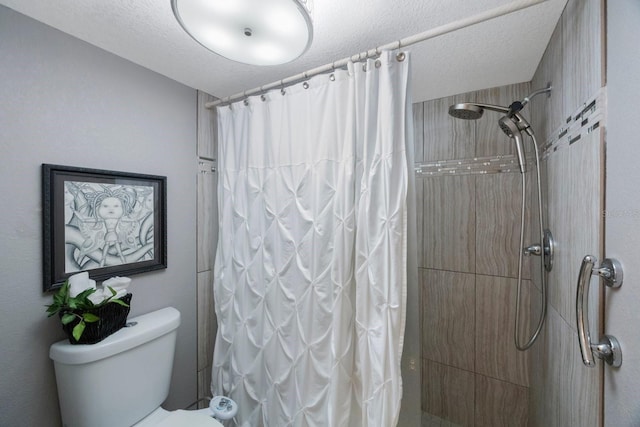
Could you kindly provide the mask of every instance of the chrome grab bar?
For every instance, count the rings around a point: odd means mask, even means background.
[[[583,259],[579,272],[576,299],[576,316],[579,345],[584,365],[593,368],[596,364],[594,357],[600,358],[613,367],[620,367],[622,362],[622,355],[618,340],[610,335],[604,335],[598,343],[591,343],[588,318],[588,301],[590,280],[592,275],[597,275],[603,278],[608,287],[617,288],[622,285],[623,273],[621,264],[616,259],[605,259],[600,267],[594,268],[597,258],[591,255],[587,255]]]

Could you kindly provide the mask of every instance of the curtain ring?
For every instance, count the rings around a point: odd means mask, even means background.
[[[244,99],[243,102],[245,106],[248,106],[249,104],[248,99]]]
[[[396,60],[399,62],[403,62],[406,57],[405,53],[404,52],[400,52],[396,55]]]
[[[376,68],[380,68],[381,66],[381,62],[378,58],[375,62],[375,66]]]
[[[365,63],[367,62],[363,63],[362,69],[365,73],[367,70],[367,63]]]
[[[262,102],[266,101],[266,97],[263,93],[260,97]]]
[[[308,89],[309,87],[309,83],[305,81],[304,83],[303,81],[303,85],[302,85],[304,89]]]
[[[331,73],[329,77],[330,81],[335,81],[335,74]]]

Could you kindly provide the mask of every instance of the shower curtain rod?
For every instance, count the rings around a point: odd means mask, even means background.
[[[279,88],[308,79],[313,76],[337,69],[345,66],[350,62],[357,62],[378,56],[382,51],[398,49],[434,38],[464,28],[502,16],[548,1],[549,0],[517,0],[505,5],[494,8],[476,15],[437,27],[378,47],[307,71],[272,83],[248,90],[204,104],[207,109],[211,109],[219,105],[225,105],[250,96],[264,93],[272,89]]]

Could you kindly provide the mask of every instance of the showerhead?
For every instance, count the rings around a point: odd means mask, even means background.
[[[511,111],[509,107],[505,107],[489,104],[473,103],[468,102],[464,103],[455,104],[449,107],[449,115],[455,118],[470,120],[475,120],[480,118],[485,110],[488,110],[497,112],[507,114]]]
[[[476,120],[482,117],[484,109],[479,106],[475,104],[469,103],[459,103],[449,107],[449,115],[455,118],[467,120]]]

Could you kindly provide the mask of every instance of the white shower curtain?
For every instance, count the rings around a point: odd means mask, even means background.
[[[219,186],[220,231],[215,268],[214,291],[218,328],[213,361],[212,388],[214,395],[228,395],[239,404],[236,426],[316,426],[321,427],[396,426],[403,389],[400,367],[404,333],[406,304],[407,177],[407,150],[412,148],[408,56],[385,51],[377,61],[349,64],[348,69],[311,78],[308,82],[219,108]]]

